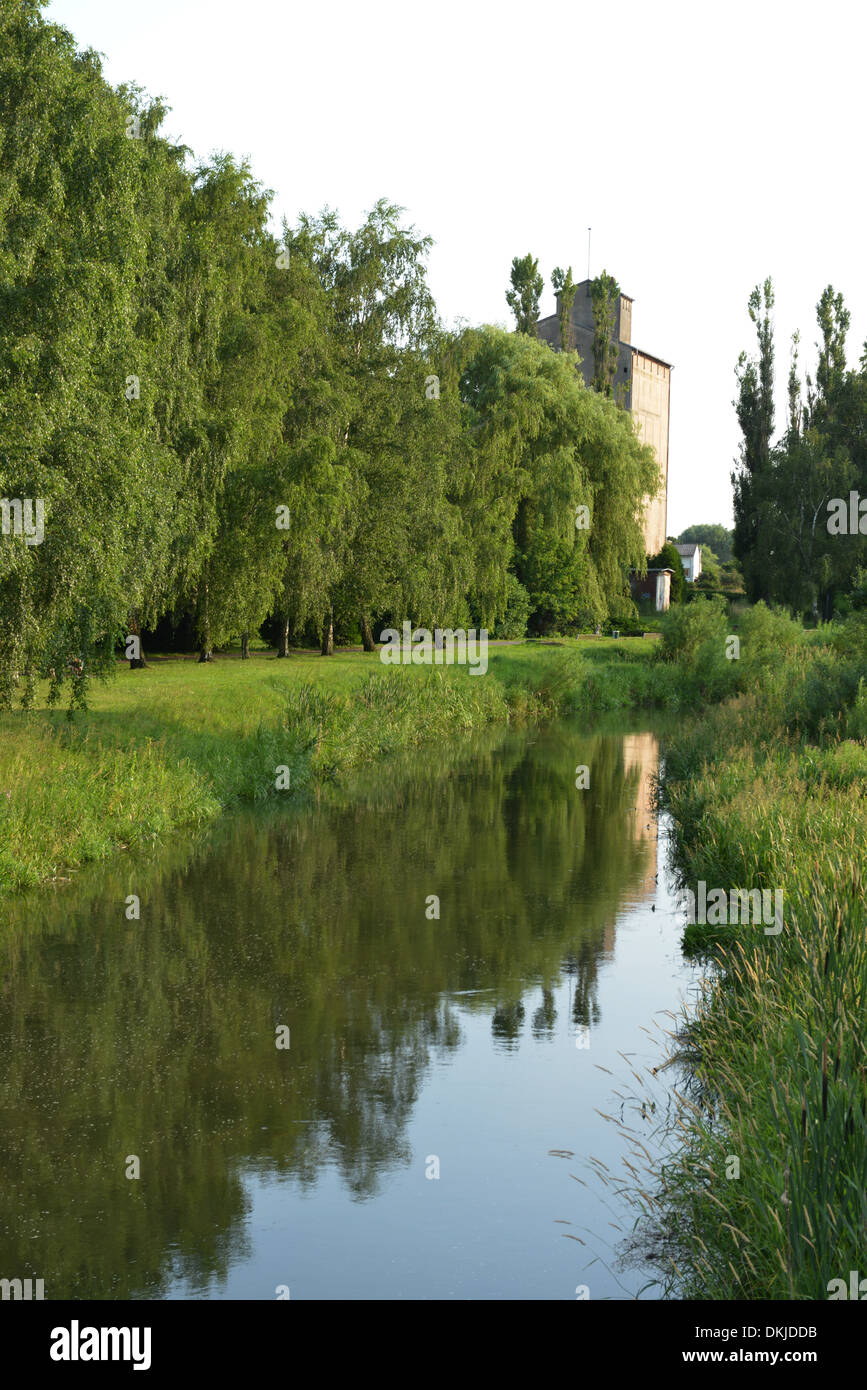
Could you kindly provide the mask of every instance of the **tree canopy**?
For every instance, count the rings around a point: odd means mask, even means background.
[[[773,286],[770,280],[753,291],[747,307],[757,332],[758,351],[753,359],[742,353],[738,366],[739,395],[736,404],[743,435],[740,456],[733,478],[735,493],[734,553],[743,570],[748,596],[781,602],[796,611],[830,618],[836,602],[854,587],[859,570],[867,563],[867,519],[862,532],[858,500],[867,494],[867,344],[858,367],[846,367],[846,339],[850,318],[841,294],[829,284],[821,293],[816,310],[820,338],[815,376],[806,375],[803,390],[798,369],[799,335],[794,335],[788,381],[788,409],[785,431],[774,440],[773,383],[774,379]]]
[[[574,352],[555,353],[534,337],[542,280],[533,257],[515,258],[510,296],[520,332],[484,327],[447,331],[440,322],[426,276],[430,242],[384,198],[352,229],[331,208],[271,231],[270,196],[246,164],[224,153],[202,162],[161,134],[166,109],[134,86],[109,86],[94,52],[78,52],[68,32],[43,18],[41,5],[23,0],[0,9],[0,390],[0,701],[30,703],[37,679],[49,678],[51,697],[82,704],[88,678],[110,670],[122,650],[135,666],[157,623],[186,623],[203,659],[275,618],[284,655],[290,638],[372,645],[379,625],[409,620],[429,627],[529,623],[533,631],[576,628],[631,611],[628,571],[642,568],[641,505],[657,488],[658,471],[625,411],[583,385]],[[554,274],[566,301],[574,291],[570,270]],[[37,510],[41,536],[22,524]]]

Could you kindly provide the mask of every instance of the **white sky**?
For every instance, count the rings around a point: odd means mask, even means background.
[[[671,535],[700,520],[731,524],[730,470],[739,439],[732,404],[738,351],[753,344],[745,303],[752,285],[772,274],[777,294],[778,424],[782,424],[790,333],[802,328],[801,366],[815,364],[815,303],[828,281],[842,291],[853,316],[848,355],[855,364],[867,333],[867,288],[863,283],[865,230],[863,98],[867,7],[844,0],[734,0],[711,8],[703,3],[561,0],[441,0],[431,5],[402,0],[130,0],[54,0],[45,13],[104,56],[108,81],[134,80],[172,106],[165,130],[203,156],[221,148],[249,158],[257,178],[274,190],[277,219],[330,205],[351,225],[382,195],[406,207],[408,220],[435,239],[429,278],[444,320],[513,324],[504,296],[512,257],[533,251],[547,282],[541,313],[554,311],[551,270],[571,263],[576,280],[586,275],[587,227],[593,225],[591,273],[608,269],[632,298],[634,344],[673,363],[668,524]]]

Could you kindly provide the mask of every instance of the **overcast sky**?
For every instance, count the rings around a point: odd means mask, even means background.
[[[700,520],[731,524],[730,472],[739,437],[732,407],[738,351],[753,342],[745,303],[752,286],[770,273],[777,292],[778,420],[782,420],[791,331],[802,328],[802,363],[813,369],[816,301],[827,282],[842,290],[852,313],[849,362],[857,362],[867,331],[864,184],[865,7],[850,0],[807,5],[799,0],[731,0],[724,6],[672,3],[445,0],[426,4],[403,0],[247,0],[54,0],[45,13],[103,55],[109,82],[135,81],[172,107],[165,130],[204,156],[221,148],[249,158],[257,178],[274,190],[277,219],[331,205],[352,225],[382,195],[402,205],[415,226],[435,239],[429,278],[444,320],[513,324],[504,298],[512,257],[532,250],[547,281],[541,313],[554,311],[551,270],[571,263],[576,280],[587,275],[587,226],[592,226],[591,273],[607,269],[633,299],[634,344],[673,363],[668,524],[671,535]]]

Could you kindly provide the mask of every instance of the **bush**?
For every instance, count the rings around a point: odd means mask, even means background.
[[[686,586],[684,601],[690,603],[696,600],[711,597],[721,598],[728,604],[732,600],[743,595],[733,590],[701,585],[701,580],[698,584]]]
[[[662,639],[662,656],[668,660],[682,660],[688,665],[692,665],[700,648],[711,639],[718,643],[722,652],[727,634],[727,611],[725,603],[718,599],[712,598],[696,604],[670,609],[661,621]]]
[[[817,655],[810,665],[802,682],[793,686],[788,692],[783,705],[783,722],[788,729],[815,738],[841,731],[847,724],[847,711],[853,710],[851,717],[859,721],[864,717],[860,706],[856,707],[862,688],[860,672],[854,664],[841,662],[836,658]]]
[[[520,639],[526,636],[532,601],[528,592],[514,574],[508,573],[507,578],[507,592],[504,612],[496,620],[492,635],[493,639],[503,640]]]
[[[741,675],[753,675],[779,665],[782,658],[793,651],[803,643],[803,627],[784,610],[770,609],[762,600],[748,610],[739,618],[738,629],[741,640]]]
[[[725,603],[717,598],[670,609],[662,626],[661,660],[679,662],[683,673],[684,691],[688,702],[702,699],[717,701],[734,692],[737,684],[736,662],[727,659],[726,642],[730,627]]]
[[[688,587],[686,581],[682,561],[674,543],[667,541],[659,553],[648,561],[648,568],[670,568],[673,572],[671,578],[671,593],[670,597],[672,605],[683,603],[685,591]]]

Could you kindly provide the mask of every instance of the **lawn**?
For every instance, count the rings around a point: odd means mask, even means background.
[[[114,679],[90,686],[88,711],[68,720],[63,711],[46,708],[47,682],[38,687],[33,710],[0,713],[0,891],[17,890],[65,876],[77,865],[212,818],[239,802],[295,793],[313,781],[336,777],[353,767],[425,741],[455,737],[498,721],[543,717],[581,695],[591,672],[650,660],[655,643],[642,639],[597,639],[593,641],[491,646],[488,675],[471,676],[467,668],[385,667],[376,655],[350,650],[328,658],[300,651],[281,661],[271,652],[254,651],[246,662],[232,652],[205,665],[191,659],[154,657],[147,668],[133,671],[120,661]],[[288,768],[290,785],[277,789],[278,767]]]

